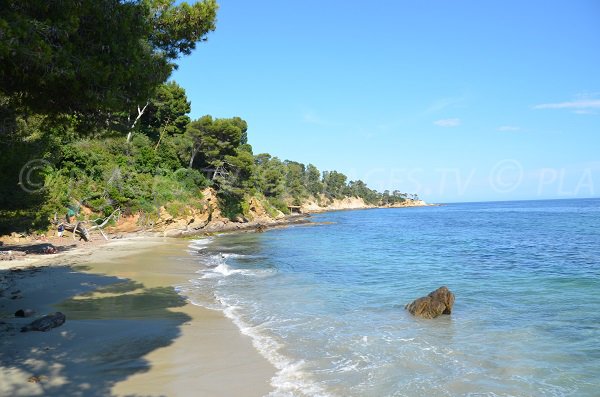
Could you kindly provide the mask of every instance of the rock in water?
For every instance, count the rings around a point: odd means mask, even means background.
[[[427,295],[427,296],[416,299],[405,307],[411,314],[424,318],[430,319],[435,318],[442,314],[450,314],[455,300],[454,295],[447,287],[443,286]]]
[[[36,331],[40,331],[44,332],[48,331],[53,328],[61,326],[66,320],[66,316],[60,312],[56,312],[56,313],[44,316],[34,321],[28,325],[21,328],[21,332]]]

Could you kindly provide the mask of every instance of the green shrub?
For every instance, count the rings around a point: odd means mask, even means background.
[[[290,211],[287,204],[281,199],[274,197],[268,197],[268,202],[275,208],[285,214],[290,214]]]
[[[195,169],[185,168],[180,168],[173,173],[174,179],[182,184],[185,188],[191,192],[198,189],[202,189],[207,187],[210,185],[210,181],[205,177],[203,173]]]

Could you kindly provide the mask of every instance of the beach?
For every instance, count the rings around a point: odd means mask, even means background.
[[[195,277],[196,264],[186,252],[188,240],[145,237],[116,240],[91,248],[76,248],[61,254],[36,260],[34,264],[18,261],[3,263],[0,271],[2,295],[0,299],[0,395],[23,396],[48,395],[72,396],[131,395],[166,396],[189,395],[191,390],[197,395],[224,396],[261,396],[270,393],[270,380],[275,372],[274,367],[254,349],[250,338],[241,334],[238,328],[220,312],[191,305],[173,288]],[[63,325],[46,332],[19,332],[20,328],[42,315],[57,311],[64,313],[67,319]],[[20,309],[35,309],[35,315],[29,318],[14,318],[14,312]]]
[[[410,209],[374,209],[367,211],[336,211],[314,215],[309,224],[273,228],[262,233],[226,233],[198,236],[189,239],[142,236],[66,246],[62,253],[0,263],[0,396],[188,396],[365,396],[562,395],[595,396],[598,389],[599,347],[597,342],[599,270],[598,199],[519,202],[465,203]],[[406,304],[445,284],[457,297],[451,313],[432,320],[417,318],[404,309]],[[60,311],[66,315],[66,323],[49,331],[20,333],[20,328],[44,314]],[[37,314],[28,318],[14,318],[18,309],[34,309]]]

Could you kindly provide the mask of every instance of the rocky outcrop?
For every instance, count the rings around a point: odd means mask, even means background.
[[[52,314],[44,316],[34,321],[28,325],[21,328],[21,332],[36,331],[40,331],[45,332],[50,330],[50,329],[58,327],[65,323],[66,317],[63,313],[57,312]]]
[[[422,200],[414,200],[410,199],[391,205],[375,205],[366,203],[361,197],[346,197],[342,199],[332,199],[328,198],[324,195],[320,195],[318,198],[314,197],[311,197],[301,204],[301,213],[315,213],[331,211],[360,209],[377,208],[395,208],[412,207],[431,206]]]
[[[144,214],[139,213],[119,216],[114,225],[106,227],[105,231],[113,234],[127,232],[142,232],[153,233],[167,237],[180,237],[199,234],[247,230],[255,230],[262,231],[266,228],[275,227],[287,224],[306,222],[294,218],[294,214],[287,216],[275,208],[266,199],[257,196],[249,197],[243,205],[244,214],[229,220],[221,211],[217,192],[212,188],[207,188],[202,191],[201,200],[189,206],[179,202],[180,206],[175,206],[169,210],[164,206],[159,207],[156,213]],[[329,211],[374,208],[384,208],[390,206],[379,206],[367,203],[361,197],[346,197],[338,199],[328,198],[323,193],[315,197],[309,197],[302,204],[298,215]],[[407,200],[398,206],[423,206],[428,204],[418,200]],[[5,257],[0,259],[14,259],[13,255],[1,255]]]
[[[434,204],[429,204],[422,200],[417,200],[407,199],[407,200],[393,204],[385,206],[381,206],[387,208],[396,208],[413,207],[434,206],[436,205]]]
[[[278,210],[271,216],[266,210],[262,202],[257,197],[251,197],[246,204],[248,209],[244,216],[239,215],[234,219],[229,219],[222,214],[220,209],[217,195],[215,190],[211,188],[207,188],[202,192],[203,200],[203,204],[201,208],[188,208],[188,215],[184,216],[174,217],[170,216],[165,209],[161,207],[159,220],[153,225],[152,230],[156,232],[160,232],[166,237],[178,237],[203,233],[210,233],[243,230],[252,230],[260,225],[275,226],[286,221],[285,215]]]
[[[451,314],[452,308],[455,301],[455,296],[447,287],[443,286],[424,297],[419,298],[404,307],[411,313],[416,316],[429,319],[435,318],[443,314]]]
[[[323,195],[317,198],[311,198],[302,203],[301,208],[301,213],[313,213],[340,210],[359,209],[374,208],[377,206],[365,203],[363,199],[358,197],[346,197],[342,199],[330,199]]]

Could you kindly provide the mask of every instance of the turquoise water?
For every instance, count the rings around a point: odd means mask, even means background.
[[[332,224],[273,230],[263,233],[227,235],[191,242],[190,253],[197,258],[199,276],[180,288],[194,303],[224,311],[253,341],[258,350],[279,369],[272,381],[275,396],[600,396],[600,199],[572,200],[453,204],[440,207],[347,211],[314,215],[313,220]],[[403,308],[406,303],[443,285],[447,286],[457,295],[453,315],[431,320],[414,319]]]

